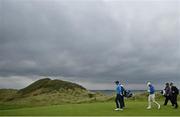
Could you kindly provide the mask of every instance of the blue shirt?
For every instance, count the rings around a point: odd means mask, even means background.
[[[116,93],[122,95],[122,88],[119,83],[116,88]]]
[[[149,85],[149,92],[150,94],[154,94],[155,92],[155,90],[153,86],[151,85]]]

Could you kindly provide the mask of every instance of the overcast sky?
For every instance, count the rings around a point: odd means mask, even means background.
[[[45,77],[50,77],[54,79],[61,79],[78,83],[89,89],[112,89],[114,80],[118,80],[124,84],[130,89],[144,89],[146,81],[151,81],[158,88],[162,88],[165,82],[173,81],[176,85],[180,85],[180,0],[0,0],[0,88],[22,88],[36,80]]]

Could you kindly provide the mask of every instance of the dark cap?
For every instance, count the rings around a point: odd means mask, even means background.
[[[169,83],[166,83],[166,85],[169,85]]]
[[[119,84],[119,81],[115,81],[116,84]]]

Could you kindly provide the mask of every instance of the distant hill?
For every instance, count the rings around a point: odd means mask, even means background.
[[[0,89],[0,105],[7,105],[11,107],[13,105],[18,106],[16,107],[23,106],[33,106],[52,105],[62,104],[73,103],[80,103],[89,102],[100,101],[104,101],[109,99],[109,97],[104,95],[100,93],[96,93],[89,91],[85,88],[75,83],[59,80],[58,79],[52,80],[49,78],[45,78],[36,81],[28,86],[24,88],[19,90],[13,89]],[[0,108],[1,110],[1,106]]]
[[[54,79],[56,80],[52,80],[49,78],[43,78],[45,79],[41,79],[37,81],[22,89],[18,91],[18,94],[25,95],[29,95],[34,94],[32,95],[37,95],[45,93],[51,93],[55,91],[64,92],[68,91],[69,90],[73,90],[75,93],[77,90],[88,91],[85,88],[77,84],[65,81]]]

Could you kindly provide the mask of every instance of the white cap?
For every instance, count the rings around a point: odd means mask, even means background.
[[[148,86],[152,83],[150,82],[148,82],[147,85]]]

